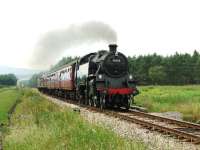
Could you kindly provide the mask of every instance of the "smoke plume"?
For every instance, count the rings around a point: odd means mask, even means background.
[[[37,45],[33,55],[32,65],[35,66],[48,68],[53,62],[54,64],[56,59],[61,57],[64,51],[70,48],[71,48],[82,45],[83,44],[91,44],[99,42],[104,42],[107,44],[112,43],[116,43],[117,39],[117,36],[115,31],[108,25],[101,22],[88,22],[81,25],[70,25],[68,28],[64,29],[56,30],[48,32],[42,36]]]

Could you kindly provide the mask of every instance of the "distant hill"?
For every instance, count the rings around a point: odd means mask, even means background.
[[[12,73],[16,75],[18,79],[21,79],[19,80],[24,79],[22,80],[26,79],[29,79],[33,74],[41,72],[41,70],[28,69],[22,68],[17,68],[13,67],[3,66],[0,65],[0,74],[7,74]]]

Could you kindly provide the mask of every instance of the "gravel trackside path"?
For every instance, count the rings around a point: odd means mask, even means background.
[[[49,97],[45,95],[42,96],[44,96],[51,101],[57,104],[62,107],[68,107],[80,109],[80,115],[82,116],[91,123],[98,124],[110,129],[119,135],[126,138],[132,139],[136,139],[143,142],[147,145],[149,149],[156,150],[200,150],[200,146],[191,144],[192,143],[181,142],[176,139],[173,138],[166,135],[162,135],[162,134],[156,132],[152,132],[149,130],[145,129],[138,125],[116,118],[105,115],[101,113],[93,112],[90,111],[85,108],[80,107],[76,105],[67,103],[59,100],[55,98]]]

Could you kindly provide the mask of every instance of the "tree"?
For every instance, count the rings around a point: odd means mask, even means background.
[[[17,77],[13,74],[3,74],[5,75],[0,75],[0,84],[3,85],[16,85],[17,81]]]
[[[200,58],[199,58],[196,63],[193,73],[193,75],[194,79],[197,84],[200,84]]]
[[[152,66],[154,67],[150,67],[149,72],[149,76],[151,79],[154,85],[155,84],[159,84],[164,83],[166,76],[165,70],[163,66]]]
[[[77,59],[79,57],[72,57],[68,56],[70,57],[63,57],[59,62],[52,66],[51,65],[50,71],[54,70],[60,67],[73,61]]]

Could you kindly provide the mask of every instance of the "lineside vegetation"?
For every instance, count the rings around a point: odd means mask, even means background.
[[[0,88],[0,124],[7,124],[8,122],[8,113],[9,111],[18,99],[19,99],[20,95],[20,94],[17,88],[15,87],[6,87],[8,88],[4,87],[6,88]]]
[[[78,113],[73,111],[69,108],[62,108],[50,102],[43,97],[35,90],[26,89],[22,91],[23,95],[21,99],[21,103],[17,106],[15,112],[11,118],[11,122],[12,126],[8,128],[10,131],[4,140],[4,149],[9,149],[20,150],[24,149],[32,150],[39,149],[41,150],[46,149],[50,150],[61,149],[87,149],[85,150],[92,149],[121,149],[146,149],[147,147],[141,142],[136,140],[134,141],[122,138],[110,131],[101,127],[89,123],[82,118]]]
[[[200,86],[198,85],[191,85],[189,86],[141,86],[139,87],[140,93],[135,99],[136,104],[143,105],[141,106],[147,107],[150,112],[160,112],[175,111],[183,113],[183,119],[188,121],[199,122],[200,120]]]

